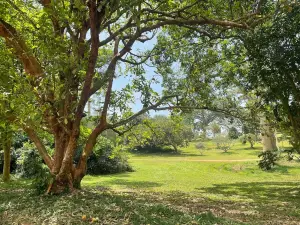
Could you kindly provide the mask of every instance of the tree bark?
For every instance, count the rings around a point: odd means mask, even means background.
[[[270,123],[265,116],[262,116],[260,121],[261,127],[261,134],[263,147],[263,151],[275,151],[278,149],[277,144],[276,136],[275,135],[275,131],[273,127],[272,127]]]
[[[35,145],[40,155],[43,159],[50,170],[51,170],[53,165],[53,161],[52,159],[47,152],[47,151],[44,145],[41,140],[37,135],[33,129],[29,127],[23,127],[23,129],[27,134],[30,139]]]
[[[3,140],[4,158],[3,176],[3,180],[4,182],[8,182],[10,179],[10,170],[11,158],[10,154],[12,139],[12,132],[6,126],[6,130],[2,133],[4,134],[2,138],[3,138]]]

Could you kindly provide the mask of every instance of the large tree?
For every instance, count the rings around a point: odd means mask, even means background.
[[[6,182],[10,180],[10,174],[11,156],[12,137],[12,130],[9,124],[8,123],[1,127],[0,132],[0,137],[2,144],[2,148],[4,153],[3,162],[4,162],[3,167],[3,176],[2,178],[4,182]]]
[[[266,115],[271,122],[268,122],[271,128],[267,128],[266,134],[271,131],[275,126],[292,137],[291,141],[295,149],[300,153],[300,60],[299,52],[300,48],[300,39],[299,35],[300,25],[300,5],[296,4],[288,4],[274,16],[273,20],[269,23],[256,29],[254,33],[246,37],[243,42],[247,51],[249,71],[243,78],[244,85],[247,91],[252,91],[259,96],[262,105],[267,113]],[[275,149],[275,141],[272,141],[274,146]],[[271,138],[274,139],[273,134]]]
[[[19,65],[15,59],[10,60],[10,56],[6,49],[5,49],[3,41],[0,40],[0,59],[2,62],[0,65],[0,143],[0,147],[3,151],[3,176],[2,178],[5,183],[10,180],[11,155],[11,150],[13,134],[13,127],[10,122],[15,118],[12,114],[12,108],[14,108],[13,94],[17,89],[19,87],[14,86],[14,80],[10,78],[10,74],[13,78],[15,72]]]
[[[133,147],[149,149],[151,152],[151,149],[158,149],[167,146],[172,146],[177,153],[179,147],[186,147],[191,140],[193,139],[194,135],[191,126],[185,125],[181,116],[175,116],[169,117],[161,115],[157,115],[152,118],[147,118],[143,119],[141,123],[126,134],[126,139],[129,143]]]
[[[87,1],[77,0],[63,1],[39,0],[8,0],[0,2],[0,35],[4,40],[8,51],[22,63],[22,69],[14,77],[15,81],[23,80],[25,100],[30,102],[29,113],[19,113],[17,108],[11,113],[16,121],[24,130],[35,145],[54,178],[48,190],[52,192],[60,192],[66,188],[73,189],[80,186],[81,181],[85,174],[87,166],[87,160],[95,145],[97,137],[105,130],[112,129],[121,134],[120,128],[125,126],[140,115],[163,104],[160,109],[171,109],[176,108],[171,104],[178,104],[178,94],[171,94],[166,90],[160,95],[151,89],[151,79],[145,75],[143,64],[149,62],[155,51],[134,52],[136,42],[145,43],[168,26],[179,27],[194,30],[204,36],[210,36],[210,32],[226,30],[231,28],[246,29],[256,25],[260,17],[261,1],[231,1],[225,2],[220,0],[208,1],[190,0],[186,1],[168,0],[159,1],[123,0],[91,0]],[[73,158],[80,132],[81,121],[84,116],[84,110],[87,103],[96,93],[101,96],[102,102],[98,123],[94,128],[86,140],[84,149],[77,165],[73,165]],[[113,91],[113,82],[121,76],[126,76],[125,70],[117,74],[117,67],[120,63],[134,75],[131,83],[120,91]],[[48,153],[38,133],[42,130],[47,131],[53,135],[55,142],[55,147],[53,156]],[[134,92],[142,93],[141,100],[143,107],[139,112],[132,113],[126,102],[132,101]],[[24,94],[19,94],[21,100]]]

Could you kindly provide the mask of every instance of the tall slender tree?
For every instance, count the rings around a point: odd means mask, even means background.
[[[2,128],[0,132],[1,142],[2,142],[2,146],[4,153],[4,159],[3,172],[3,176],[2,178],[4,182],[6,182],[10,180],[10,173],[11,155],[12,136],[12,130],[9,124],[7,123]]]

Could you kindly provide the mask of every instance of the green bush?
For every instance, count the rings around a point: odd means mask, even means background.
[[[216,144],[216,148],[221,150],[225,152],[225,153],[228,152],[233,144],[232,140],[230,140],[228,136],[221,135],[217,135],[213,138],[213,142]]]
[[[202,155],[203,155],[205,150],[206,150],[204,143],[200,142],[199,142],[195,144],[195,148],[199,150],[201,156]]]
[[[36,172],[35,177],[32,183],[32,188],[35,190],[36,194],[44,194],[48,187],[50,182],[51,182],[52,177],[48,167],[44,164],[41,164],[41,166]]]
[[[146,144],[142,146],[138,146],[132,147],[130,151],[133,153],[150,154],[177,154],[179,153],[172,148],[168,146],[159,146]]]
[[[87,168],[87,173],[95,175],[117,173],[129,171],[133,171],[133,170],[128,163],[128,159],[125,153],[120,149],[114,148],[113,142],[108,139],[104,137],[100,137],[100,139],[97,143],[93,152],[88,159]],[[75,158],[75,162],[78,162],[80,156],[82,151],[82,146],[77,150]]]
[[[258,164],[259,168],[261,168],[263,170],[270,170],[276,165],[276,161],[277,161],[279,157],[278,152],[268,151],[264,151],[258,155],[261,159]]]
[[[255,134],[249,133],[247,134],[245,134],[239,137],[239,140],[244,144],[248,143],[247,142],[249,143],[251,148],[254,148],[254,143],[255,145],[256,139],[257,139]]]
[[[22,147],[16,150],[17,160],[17,168],[16,173],[20,176],[24,178],[31,178],[36,177],[38,173],[39,174],[43,167],[43,161],[42,159],[37,152],[34,145],[31,143],[28,142],[24,143]]]
[[[235,127],[231,127],[228,132],[228,137],[231,139],[238,139],[240,135],[240,133]]]

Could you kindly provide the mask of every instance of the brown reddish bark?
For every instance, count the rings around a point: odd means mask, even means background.
[[[73,164],[73,160],[75,151],[77,147],[77,140],[79,136],[79,131],[74,131],[69,137],[66,133],[65,135],[57,136],[55,152],[54,157],[56,157],[56,161],[54,163],[52,170],[53,180],[50,184],[48,188],[47,193],[55,193],[53,194],[60,193],[65,191],[69,192],[78,187],[74,184],[74,178],[75,168]]]
[[[42,75],[43,73],[42,69],[38,61],[37,60],[29,50],[25,42],[17,32],[14,27],[4,21],[0,19],[0,36],[4,37],[6,41],[6,45],[14,50],[15,54],[20,60],[23,64],[25,72],[33,76],[37,77]]]
[[[46,164],[49,168],[51,170],[53,165],[53,161],[49,154],[48,154],[46,149],[44,145],[33,129],[29,127],[23,127],[23,129],[27,134],[30,139],[35,145],[40,155]]]
[[[87,160],[90,155],[91,154],[94,147],[95,146],[97,137],[106,129],[107,129],[107,125],[105,124],[99,124],[93,131],[89,137],[85,146],[82,154],[80,158],[76,168],[74,172],[74,180],[76,187],[80,187],[80,184],[83,177],[85,176],[87,167]]]
[[[66,174],[62,176],[57,175],[49,185],[48,187],[47,194],[51,193],[54,194],[59,194],[65,192],[70,192],[74,191],[74,186],[73,184],[74,182],[72,174]]]
[[[66,150],[67,144],[69,140],[69,136],[63,131],[61,129],[57,129],[59,130],[55,133],[55,149],[53,159],[53,167],[51,172],[54,174],[58,174],[60,170],[64,156]]]

